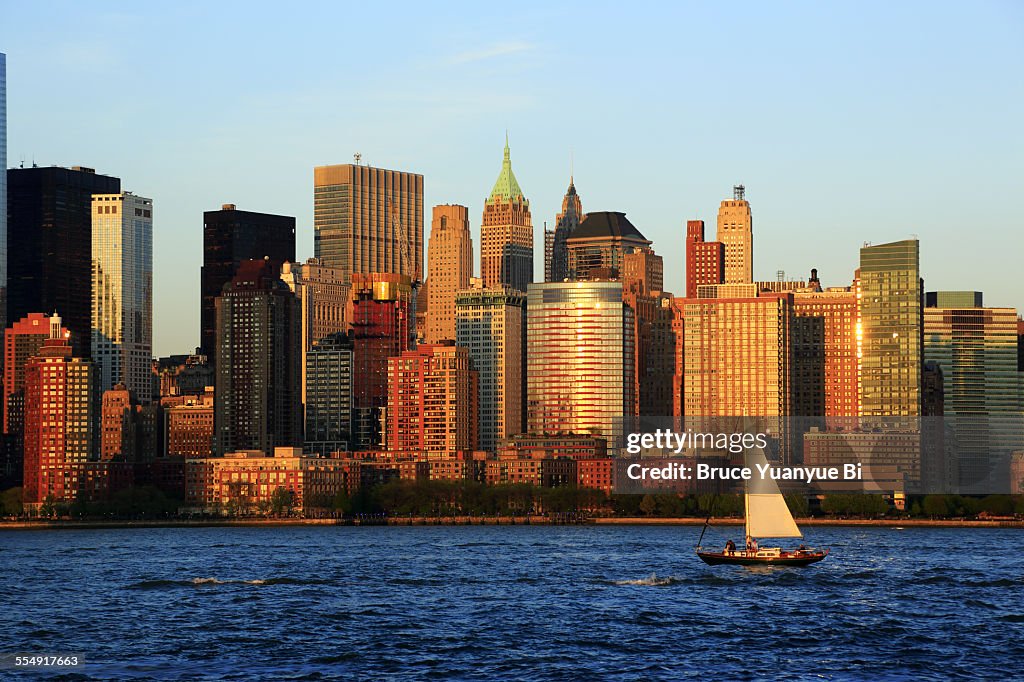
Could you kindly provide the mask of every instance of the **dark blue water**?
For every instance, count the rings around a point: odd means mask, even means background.
[[[699,530],[691,527],[474,527],[350,527],[151,529],[76,531],[0,532],[0,652],[84,653],[89,663],[78,671],[83,679],[545,679],[896,679],[1007,678],[1024,674],[1024,532],[1010,530],[958,529],[811,528],[808,540],[834,549],[826,561],[805,569],[706,568],[691,552]]]

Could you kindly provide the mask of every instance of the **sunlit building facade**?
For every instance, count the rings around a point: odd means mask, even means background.
[[[121,382],[138,402],[150,402],[153,397],[152,362],[153,236],[153,201],[124,191],[118,194],[94,195],[92,199],[92,356],[97,365],[99,391],[108,391]]]
[[[25,370],[24,465],[24,503],[41,504],[51,495],[58,500],[64,499],[65,491],[75,489],[74,471],[64,466],[70,464],[84,464],[94,458],[95,440],[95,370],[91,361],[73,356],[69,333],[61,329],[59,318],[51,325],[50,334],[37,354],[28,361]]]
[[[767,293],[756,297],[729,299],[685,299],[681,304],[683,311],[683,350],[682,407],[686,418],[717,417],[746,417],[762,420],[754,423],[779,440],[785,457],[789,456],[787,448],[786,418],[792,414],[792,387],[791,383],[793,295]]]
[[[3,426],[5,434],[21,434],[24,412],[24,397],[25,371],[28,360],[37,353],[51,333],[51,326],[56,325],[57,338],[63,338],[67,332],[61,325],[61,318],[40,313],[32,313],[17,321],[6,330],[4,337],[3,408]]]
[[[477,373],[472,369],[468,350],[455,345],[454,340],[438,344],[425,344],[388,359],[388,381],[387,440],[389,450],[419,452],[428,457],[452,454],[460,450],[476,449],[477,435],[476,405],[477,401]]]
[[[502,168],[489,197],[485,201],[481,229],[481,277],[486,288],[508,286],[524,292],[533,280],[533,231],[529,200],[525,198],[512,170],[508,143],[506,138]]]
[[[538,435],[578,434],[587,433],[607,438],[611,452],[622,446],[624,433],[634,412],[635,401],[633,311],[623,301],[622,283],[617,281],[575,282],[534,284],[530,286],[527,305],[528,329],[527,411],[529,432]]]
[[[854,428],[859,411],[858,310],[857,294],[853,287],[837,287],[822,291],[805,290],[794,292],[794,321],[793,334],[794,372],[794,415],[804,417],[822,417],[829,428]]]
[[[922,337],[922,283],[919,264],[919,243],[916,239],[863,247],[860,251],[860,297],[861,348],[860,371],[860,416],[879,420],[887,426],[917,428],[916,419],[922,414],[921,373],[923,362]]]
[[[734,188],[734,197],[730,200],[724,200],[720,203],[716,239],[724,245],[724,265],[723,282],[728,283],[744,283],[753,281],[753,248],[752,217],[750,204],[745,198],[745,187],[737,184]]]
[[[479,378],[478,432],[480,449],[494,452],[499,440],[522,432],[524,425],[524,379],[526,294],[510,287],[489,289],[481,288],[466,289],[458,292],[456,300],[456,343],[469,351],[472,366]]]
[[[314,167],[314,255],[325,265],[340,269],[347,278],[354,273],[402,273],[415,282],[422,278],[424,209],[423,204],[423,176],[415,173],[382,169],[360,164],[342,164]]]
[[[594,212],[589,214],[567,238],[566,244],[569,278],[579,280],[617,278],[621,276],[625,255],[637,251],[650,251],[651,242],[620,212]]]
[[[302,355],[302,402],[307,401],[307,386],[306,357],[316,342],[336,333],[346,331],[348,327],[347,315],[350,304],[351,280],[339,269],[324,265],[319,259],[311,258],[304,263],[284,263],[281,270],[281,278],[295,294],[300,315],[301,337],[300,344]]]
[[[472,240],[469,225],[468,208],[460,205],[438,205],[433,208],[432,223],[428,249],[428,270],[430,278],[426,319],[425,339],[428,344],[456,338],[456,296],[458,291],[469,286],[473,268]]]
[[[725,258],[724,244],[718,241],[705,241],[705,225],[703,220],[688,220],[686,230],[686,296],[692,298],[698,297],[698,287],[702,285],[717,285],[724,282]]]

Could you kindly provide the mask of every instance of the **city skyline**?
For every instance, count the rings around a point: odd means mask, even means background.
[[[214,7],[195,22],[198,5],[98,13],[68,5],[56,20],[33,8],[9,5],[0,44],[7,58],[8,165],[84,165],[115,177],[162,208],[154,226],[154,353],[185,353],[198,343],[199,268],[202,258],[202,213],[223,205],[297,217],[297,261],[313,255],[313,166],[349,163],[357,151],[369,165],[424,175],[424,208],[448,202],[468,206],[473,239],[479,243],[482,202],[500,165],[504,130],[509,128],[516,175],[532,205],[535,281],[542,279],[543,224],[552,229],[571,173],[589,211],[623,211],[665,259],[666,289],[681,296],[686,219],[714,221],[718,204],[742,182],[756,218],[754,279],[773,280],[778,269],[801,279],[815,266],[826,286],[849,282],[862,244],[921,238],[921,268],[927,290],[982,290],[989,305],[1023,307],[1012,275],[1024,234],[1012,228],[1013,202],[1023,139],[1013,126],[1024,104],[1006,85],[1023,49],[1012,37],[1022,18],[1020,7],[992,2],[965,16],[953,6],[920,8],[749,8],[739,11],[694,6],[642,11],[613,22],[606,7],[589,12],[524,5],[522,27],[495,32],[485,13],[432,38],[438,18],[412,8],[391,26],[395,40],[407,42],[377,66],[377,84],[359,76],[346,83],[329,77],[334,57],[310,70],[312,54],[284,29],[293,21],[316,33],[334,8],[298,8],[284,25]],[[595,46],[564,47],[556,30],[570,16],[579,31],[611,26],[636,47],[620,64]],[[254,45],[270,30],[285,42],[265,56],[228,42],[184,55],[166,36],[212,45],[222,26],[233,23]],[[154,86],[142,100],[129,92],[95,99],[91,75],[104,69],[130,77],[146,76]],[[123,128],[152,142],[146,154],[107,144],[106,138]],[[548,106],[568,73],[580,95],[559,111]],[[987,227],[999,231],[1000,249],[962,234]],[[380,25],[369,9],[353,9],[349,25]],[[169,27],[159,37],[132,30],[153,20]],[[383,37],[373,30],[351,35],[357,49]],[[190,103],[233,92],[213,111]],[[850,26],[842,35],[814,30],[835,23]],[[688,26],[686,41],[670,35],[678,24]],[[45,19],[49,42],[35,41]],[[729,21],[730,43],[722,43],[723,22]],[[751,106],[722,107],[727,101],[750,102]],[[56,106],[56,95],[79,106]],[[632,41],[642,29],[652,39]],[[603,104],[590,106],[590,92]]]

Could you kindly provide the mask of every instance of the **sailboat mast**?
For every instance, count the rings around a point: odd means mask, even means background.
[[[744,522],[745,536],[744,540],[746,543],[746,538],[750,538],[749,522],[750,524],[749,499],[749,494],[747,490],[747,485],[745,482],[744,501]]]

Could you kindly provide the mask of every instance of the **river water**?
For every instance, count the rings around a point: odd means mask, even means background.
[[[833,548],[827,560],[807,568],[707,567],[692,553],[700,528],[649,526],[434,526],[426,527],[306,527],[0,531],[0,653],[79,654],[85,663],[63,672],[67,679],[158,679],[163,680],[482,679],[948,679],[1011,678],[1024,674],[1024,535],[1019,530],[906,528],[806,528],[808,544]],[[722,544],[739,529],[710,530],[704,546]],[[15,671],[0,671],[18,678],[51,676],[55,670]]]

